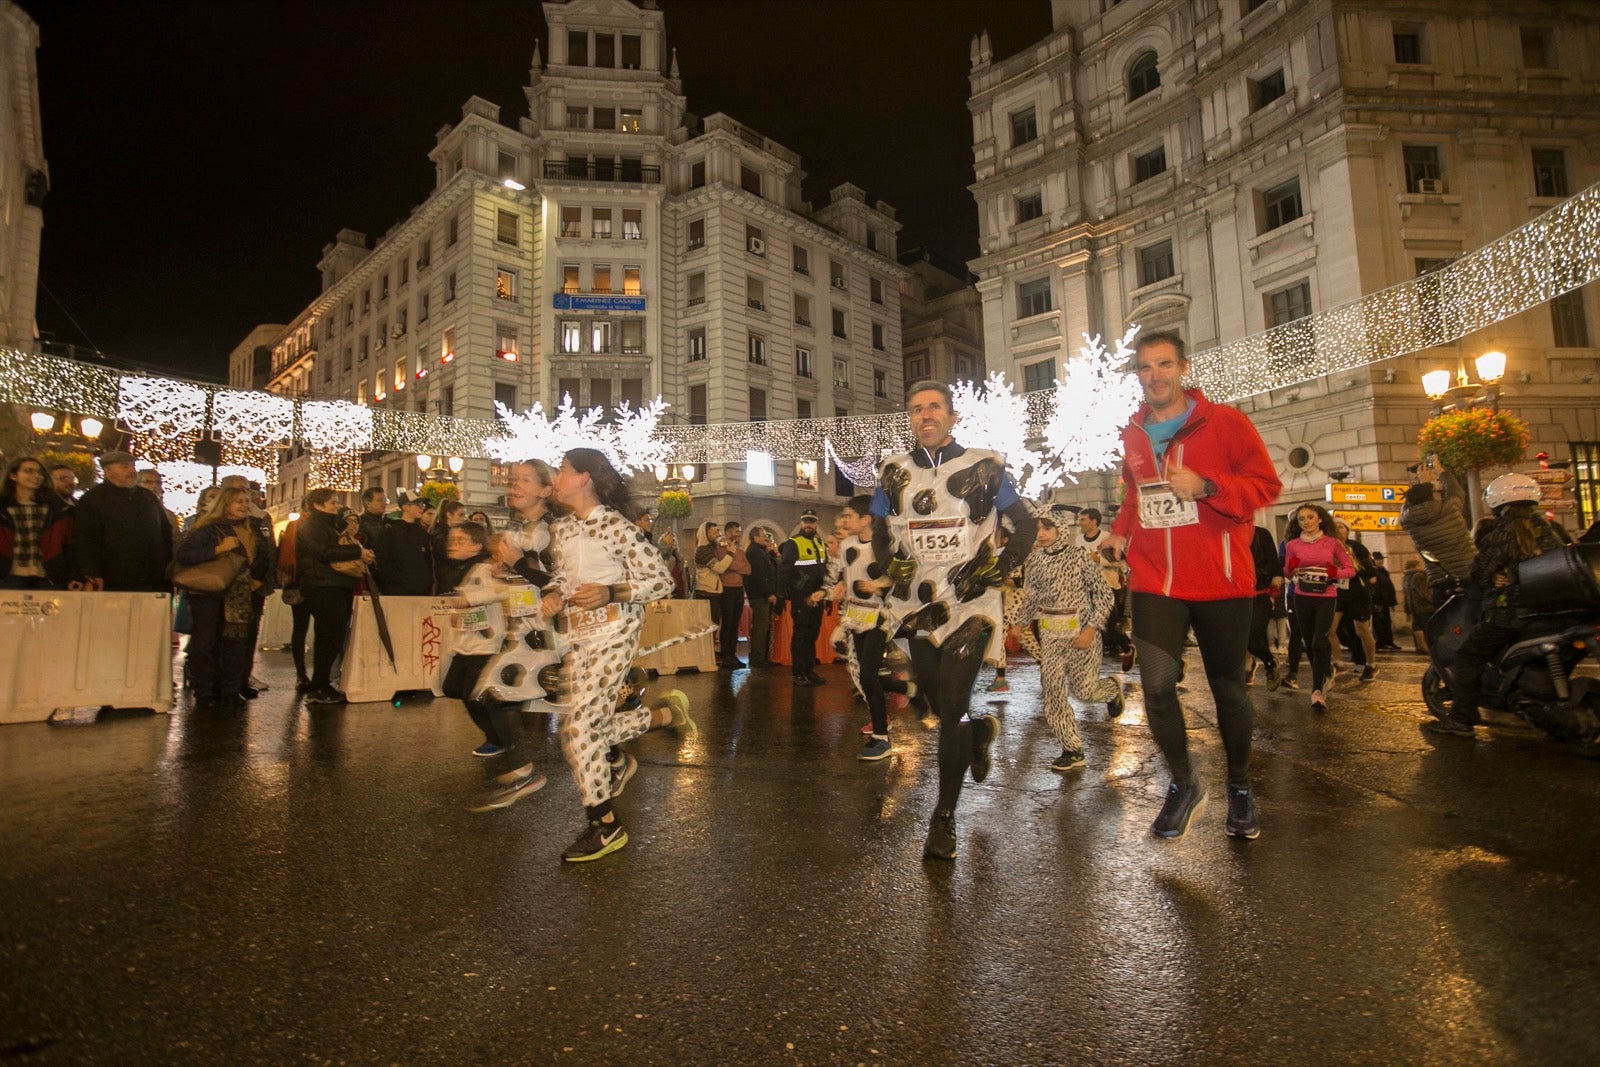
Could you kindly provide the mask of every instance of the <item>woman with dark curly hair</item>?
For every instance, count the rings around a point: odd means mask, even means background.
[[[1284,576],[1293,582],[1296,624],[1311,663],[1313,679],[1312,709],[1319,712],[1327,710],[1323,687],[1331,672],[1332,646],[1330,640],[1338,593],[1337,581],[1355,575],[1354,563],[1338,536],[1331,515],[1320,505],[1306,504],[1295,510],[1295,520],[1299,530],[1298,536],[1286,542]]]

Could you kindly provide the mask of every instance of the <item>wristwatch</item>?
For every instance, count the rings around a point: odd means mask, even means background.
[[[1212,497],[1218,494],[1220,490],[1216,483],[1209,479],[1204,479],[1202,499]]]

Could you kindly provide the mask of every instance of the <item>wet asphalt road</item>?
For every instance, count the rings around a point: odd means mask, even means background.
[[[1600,770],[1513,724],[1481,731],[1478,743],[1422,735],[1418,656],[1387,656],[1378,681],[1334,695],[1328,715],[1313,719],[1306,690],[1268,695],[1258,683],[1255,771],[1264,834],[1251,844],[1224,837],[1221,747],[1201,683],[1189,695],[1191,740],[1214,799],[1184,840],[1158,841],[1147,832],[1166,783],[1134,690],[1122,720],[1084,713],[1089,768],[1065,779],[1046,769],[1057,750],[1037,711],[1037,668],[1014,659],[1010,694],[976,694],[1004,720],[993,776],[963,794],[955,863],[924,863],[919,852],[935,789],[935,729],[904,710],[893,715],[894,757],[876,765],[855,760],[864,712],[849,699],[843,666],[825,667],[826,688],[792,689],[786,669],[658,680],[690,693],[703,730],[693,741],[656,731],[632,746],[643,766],[617,805],[633,840],[616,856],[574,867],[557,859],[582,826],[576,792],[542,716],[534,745],[551,784],[512,809],[480,816],[463,810],[495,766],[467,754],[480,739],[457,704],[442,700],[307,711],[295,701],[283,653],[262,653],[260,668],[273,686],[247,714],[122,715],[93,725],[0,727],[0,1058],[16,1063],[336,1063],[1589,1064],[1600,1061],[1600,890],[1596,884]]]

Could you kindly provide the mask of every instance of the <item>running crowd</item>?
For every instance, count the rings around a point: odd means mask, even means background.
[[[793,685],[823,686],[816,658],[824,613],[836,614],[834,642],[870,715],[859,759],[875,763],[892,754],[887,695],[897,692],[938,722],[938,791],[923,850],[929,860],[957,855],[956,811],[965,781],[989,776],[998,721],[969,705],[983,664],[995,667],[991,690],[1005,690],[1007,640],[1040,662],[1043,715],[1062,747],[1050,769],[1066,774],[1086,764],[1074,709],[1103,703],[1113,719],[1123,711],[1125,677],[1137,662],[1148,724],[1172,777],[1152,832],[1182,837],[1209,795],[1190,759],[1179,685],[1192,634],[1214,702],[1226,757],[1226,834],[1250,840],[1261,832],[1249,771],[1254,709],[1247,690],[1261,667],[1267,689],[1298,688],[1301,659],[1310,662],[1310,708],[1323,712],[1341,666],[1357,685],[1377,676],[1379,652],[1396,651],[1391,609],[1404,605],[1419,652],[1432,609],[1456,583],[1474,583],[1485,600],[1504,607],[1532,501],[1521,483],[1497,481],[1489,496],[1508,529],[1490,566],[1471,542],[1449,475],[1422,463],[1401,515],[1427,563],[1409,562],[1399,591],[1383,560],[1316,503],[1294,508],[1282,543],[1256,520],[1277,501],[1282,484],[1250,419],[1182,384],[1189,360],[1177,335],[1158,331],[1140,336],[1133,358],[1144,401],[1123,431],[1122,501],[1108,527],[1100,510],[1041,507],[1020,497],[999,454],[958,443],[959,416],[947,385],[922,380],[907,391],[913,451],[883,459],[874,491],[849,500],[828,537],[809,510],[787,539],[772,524],[702,523],[686,558],[669,531],[656,544],[650,514],[632,508],[623,479],[600,451],[574,448],[556,470],[537,460],[512,465],[503,527],[449,499],[433,510],[418,497],[369,488],[352,512],[330,488],[310,492],[278,543],[257,485],[225,478],[185,521],[162,506],[160,476],[119,451],[99,457],[105,480],[78,494],[75,473],[25,456],[9,464],[0,500],[0,581],[9,589],[179,591],[178,629],[189,634],[188,679],[197,707],[240,706],[260,692],[251,667],[266,596],[280,588],[295,617],[290,651],[308,704],[342,704],[333,680],[357,593],[443,597],[457,629],[442,691],[462,702],[485,736],[474,755],[513,757],[477,809],[502,809],[546,784],[521,746],[522,691],[506,682],[506,663],[546,655],[538,680],[561,713],[560,741],[585,809],[585,829],[562,858],[591,861],[625,846],[628,837],[614,805],[639,765],[619,746],[653,728],[695,732],[686,697],[676,689],[647,705],[637,667],[646,604],[677,595],[709,600],[721,670],[773,667],[785,624]],[[1467,677],[1445,732],[1472,732],[1478,694]],[[749,663],[736,656],[745,604],[749,606]],[[1504,626],[1467,655],[1490,656]],[[315,625],[309,670],[304,646]]]

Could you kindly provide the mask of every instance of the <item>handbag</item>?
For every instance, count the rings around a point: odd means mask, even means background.
[[[230,552],[200,564],[179,567],[174,570],[172,580],[174,584],[193,593],[208,595],[222,594],[239,576],[247,565],[246,559],[238,553]]]
[[[360,560],[353,560],[333,562],[329,563],[330,568],[337,573],[350,577],[361,578],[366,574],[366,564]]]

